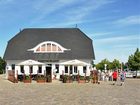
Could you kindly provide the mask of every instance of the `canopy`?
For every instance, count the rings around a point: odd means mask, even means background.
[[[72,60],[60,63],[60,64],[65,65],[72,65],[83,66],[90,65],[88,63],[75,59],[76,60]]]
[[[45,64],[34,60],[28,59],[30,60],[26,60],[24,61],[19,63],[18,65],[40,65]]]

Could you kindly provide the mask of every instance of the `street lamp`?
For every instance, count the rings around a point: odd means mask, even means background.
[[[104,67],[106,73],[107,68],[107,64],[104,64]]]

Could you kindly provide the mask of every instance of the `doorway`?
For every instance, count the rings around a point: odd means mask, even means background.
[[[45,73],[46,77],[46,82],[52,82],[52,69],[51,65],[47,66],[46,67],[46,75]]]

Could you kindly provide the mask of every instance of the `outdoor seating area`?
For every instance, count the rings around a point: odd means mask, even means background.
[[[85,75],[83,76],[78,73],[77,75],[73,75],[69,74],[70,75],[64,74],[60,75],[60,79],[52,79],[50,75],[40,74],[36,73],[38,74],[31,74],[31,73],[27,75],[27,74],[16,75],[16,77],[14,71],[11,70],[11,73],[9,70],[8,79],[9,80],[14,83],[22,82],[25,83],[30,83],[34,82],[39,83],[50,83],[54,80],[60,81],[62,83],[74,83],[72,82],[76,83],[74,82],[79,83],[94,83],[98,82],[98,78],[96,76],[98,75],[95,75],[94,71],[92,72],[91,73],[88,77],[85,72]]]
[[[80,83],[90,83],[88,82],[92,81],[92,77],[91,76],[87,76],[73,75],[72,76],[66,75],[61,75],[60,81],[62,81],[62,83],[71,83],[75,82]]]

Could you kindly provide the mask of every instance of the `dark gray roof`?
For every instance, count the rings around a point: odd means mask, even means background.
[[[76,28],[28,28],[30,29],[25,29],[20,32],[10,40],[9,39],[8,44],[4,55],[4,59],[7,60],[25,60],[29,59],[40,60],[51,60],[70,59],[88,59],[92,60],[95,59],[93,47],[92,42],[92,40],[83,33],[80,29]],[[45,41],[53,41],[58,43],[64,47],[64,48],[71,49],[70,51],[66,51],[63,53],[33,53],[33,51],[27,51],[27,50],[32,48],[39,44],[40,43]]]

